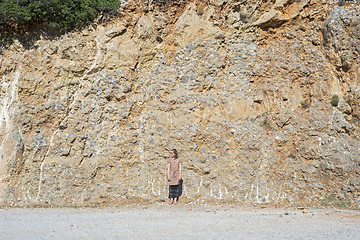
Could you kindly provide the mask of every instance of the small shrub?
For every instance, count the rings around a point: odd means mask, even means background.
[[[332,106],[337,107],[339,102],[339,97],[337,95],[333,95],[332,99],[331,100],[331,104]]]
[[[300,103],[302,108],[306,109],[309,108],[309,104],[308,101],[301,101]]]
[[[204,13],[203,9],[201,9],[197,11],[197,14],[200,16],[204,15]]]
[[[263,123],[262,121],[262,126],[267,128],[268,129],[272,129],[269,122],[268,121],[267,117],[266,119],[264,119]]]
[[[58,28],[69,29],[82,26],[89,22],[92,22],[100,12],[114,12],[121,4],[120,0],[69,0],[65,1],[55,0],[45,0],[23,1],[4,0],[0,2],[0,26],[6,26],[10,27],[14,25],[25,25],[32,22],[39,23],[46,22],[51,28]]]
[[[9,46],[13,43],[14,40],[12,36],[10,35],[2,35],[4,36],[0,36],[0,45],[1,47],[5,47],[5,48]]]
[[[292,153],[288,155],[288,159],[289,158],[295,159],[296,157],[296,155]]]
[[[352,123],[355,124],[360,124],[360,119],[356,118],[357,117],[352,117]]]
[[[244,12],[240,12],[240,21],[242,21],[244,23],[248,23],[247,16],[248,15]]]
[[[351,205],[351,201],[347,199],[342,199],[342,200],[337,198],[333,196],[327,196],[321,201],[321,205],[327,207],[345,208],[349,208]]]

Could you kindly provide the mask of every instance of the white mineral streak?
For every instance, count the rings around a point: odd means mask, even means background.
[[[0,103],[1,101],[0,110],[0,201],[1,199],[1,194],[4,188],[3,184],[4,184],[3,180],[8,177],[7,169],[7,165],[10,160],[15,153],[12,148],[14,148],[13,140],[11,140],[11,134],[14,127],[14,123],[12,122],[16,109],[15,105],[18,97],[18,88],[17,88],[20,76],[21,76],[21,64],[19,67],[15,68],[12,79],[9,83],[4,75],[1,82],[0,94],[5,90],[5,94],[0,96]],[[7,154],[12,151],[12,154]]]
[[[21,73],[21,67],[20,65],[19,69],[14,72],[13,80],[9,83],[7,83],[6,78],[6,76],[3,76],[1,84],[2,85],[2,89],[6,89],[4,95],[1,100],[0,111],[0,129],[4,129],[8,131],[10,129],[11,123],[11,118],[13,117],[15,109],[13,105],[16,101],[18,97],[17,92],[17,87],[18,83]]]
[[[5,204],[20,206],[36,202],[55,206],[91,204],[101,198],[166,198],[168,190],[166,179],[166,163],[159,161],[164,151],[177,148],[183,160],[184,196],[194,201],[210,199],[235,199],[240,202],[255,203],[284,201],[299,204],[323,199],[334,194],[359,204],[359,175],[358,166],[360,99],[358,54],[356,48],[359,7],[348,5],[331,9],[315,2],[310,6],[317,11],[310,11],[295,1],[284,4],[281,15],[268,15],[261,24],[264,29],[250,28],[239,17],[238,7],[229,2],[223,5],[223,10],[229,10],[229,19],[217,19],[223,12],[212,6],[200,10],[191,0],[181,12],[159,12],[158,19],[153,12],[134,11],[124,19],[121,15],[109,23],[56,39],[37,41],[39,51],[23,49],[27,56],[21,64],[18,48],[9,48],[0,63],[0,114],[1,180],[1,197]],[[275,3],[264,0],[246,20],[251,25]],[[332,106],[330,101],[335,93],[345,108]],[[54,104],[53,97],[67,104]],[[341,172],[342,176],[333,174],[334,169]],[[242,4],[250,6],[252,0]],[[79,165],[84,158],[89,161]],[[285,20],[288,24],[278,25]],[[217,26],[224,26],[221,31]]]
[[[74,98],[68,108],[70,110],[77,100],[79,96],[84,80],[88,75],[96,66],[100,58],[102,53],[101,50],[101,44],[98,38],[95,39],[96,43],[97,53],[92,65],[91,65],[89,69],[85,71],[83,75],[80,79],[78,89],[74,95]],[[58,132],[59,130],[59,126],[53,133],[50,139],[47,151],[42,160],[40,167],[40,175],[39,179],[38,188],[36,199],[36,201],[39,201],[41,192],[41,188],[44,178],[43,173],[44,175],[44,166],[47,158],[51,149],[51,147],[53,143],[54,138]],[[61,122],[59,125],[60,126],[66,121],[69,115],[67,115]]]

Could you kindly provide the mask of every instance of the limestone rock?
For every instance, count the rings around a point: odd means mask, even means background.
[[[38,39],[33,46],[22,46],[19,40],[15,46],[3,50],[0,60],[0,198],[2,205],[22,206],[26,205],[47,206],[92,206],[106,201],[113,202],[127,198],[164,201],[168,193],[166,177],[168,152],[176,147],[183,162],[184,196],[191,200],[199,198],[262,204],[284,204],[304,206],[316,203],[329,196],[345,197],[353,204],[358,204],[360,126],[356,120],[360,118],[358,10],[356,4],[333,6],[334,10],[327,12],[327,5],[313,0],[307,8],[308,1],[214,1],[208,5],[192,1],[168,6],[164,11],[159,4],[144,10],[132,2],[127,3],[119,16],[106,23],[92,26],[81,32],[72,32],[55,39]],[[337,108],[331,106],[330,101],[335,92],[342,97]],[[272,28],[266,31],[250,25],[257,18],[257,26]]]
[[[105,32],[106,35],[109,39],[105,41],[108,41],[113,38],[118,36],[124,34],[126,30],[126,27],[122,25],[117,25],[119,26],[115,26],[105,31],[107,32]]]
[[[184,46],[187,44],[195,42],[198,38],[205,39],[214,37],[220,30],[218,27],[214,27],[212,23],[209,20],[210,16],[205,15],[201,17],[196,13],[196,6],[192,3],[187,6],[187,7],[183,14],[179,18],[175,26],[175,30],[173,34],[171,34],[170,38],[173,39],[178,46]]]
[[[339,111],[345,114],[350,114],[351,112],[351,108],[348,103],[344,101],[345,100],[341,98],[339,101],[338,106]]]
[[[218,7],[222,6],[227,3],[227,0],[211,0],[210,3],[216,6],[220,6]]]
[[[152,37],[153,34],[152,29],[153,25],[151,20],[145,15],[139,19],[139,20],[137,24],[137,32],[140,39],[144,39],[144,40],[148,38]]]
[[[272,27],[276,27],[291,19],[292,19],[299,15],[300,13],[304,8],[310,1],[310,0],[293,1],[285,0],[277,0],[271,9],[267,12],[262,15],[257,21],[252,24],[254,26],[259,26],[263,28]],[[284,5],[289,5],[285,7]],[[288,3],[291,2],[291,4]]]
[[[271,10],[262,15],[255,23],[253,23],[254,26],[269,27],[275,27],[278,25],[279,25],[286,21],[280,17],[281,15],[281,13],[275,9],[271,9]]]
[[[352,9],[348,9],[344,7],[335,7],[333,11],[329,15],[325,22],[324,29],[324,42],[325,52],[327,56],[334,65],[342,68],[346,71],[351,68],[354,63],[354,59],[356,48],[359,42],[360,34],[357,27],[360,23],[355,19],[359,19],[359,7],[357,6]],[[349,37],[349,33],[353,34]],[[351,42],[350,39],[355,39]]]

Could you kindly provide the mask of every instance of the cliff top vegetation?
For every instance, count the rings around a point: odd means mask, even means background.
[[[120,7],[121,1],[119,0],[69,0],[65,1],[57,0],[2,0],[0,3],[0,19],[1,45],[7,45],[12,43],[12,36],[7,33],[17,31],[20,29],[25,29],[25,31],[32,25],[44,24],[51,29],[64,30],[69,30],[83,26],[91,22],[101,13],[114,13]]]
[[[5,26],[23,25],[32,22],[46,22],[52,27],[59,28],[57,27],[68,29],[75,27],[81,26],[89,22],[93,21],[99,12],[111,12],[116,10],[120,5],[120,0],[69,0],[65,1],[55,0],[37,0],[33,1],[25,0],[4,0],[0,2],[0,25]]]

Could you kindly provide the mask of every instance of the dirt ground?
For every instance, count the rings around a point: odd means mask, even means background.
[[[176,206],[165,203],[158,203],[150,205],[143,205],[113,208],[98,209],[90,208],[79,209],[69,208],[48,208],[20,209],[6,208],[0,209],[0,240],[11,240],[68,239],[262,239],[352,239],[360,239],[360,211],[352,210],[320,209],[275,208],[255,209],[243,208],[235,206],[217,206],[180,204]]]

